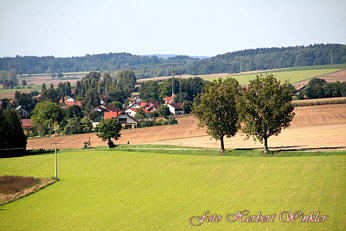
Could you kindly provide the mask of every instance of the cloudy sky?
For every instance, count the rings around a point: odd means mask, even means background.
[[[57,57],[80,56],[87,54],[94,54],[114,52],[128,52],[134,54],[179,54],[201,56],[211,56],[237,50],[253,48],[304,45],[319,43],[337,43],[346,44],[346,0],[340,0],[201,0],[94,0],[0,0],[0,56],[31,55],[42,56],[53,55]]]

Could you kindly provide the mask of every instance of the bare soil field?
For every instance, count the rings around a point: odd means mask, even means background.
[[[324,79],[328,82],[337,82],[337,81],[341,82],[345,82],[346,80],[346,70],[342,70],[333,73],[327,74],[316,78]],[[297,85],[301,85],[303,84],[307,85],[308,83],[311,79],[307,79],[307,80],[302,81],[298,83],[297,84]]]
[[[14,98],[15,94],[15,91],[11,92],[0,92],[0,99],[6,98],[10,98],[10,99]],[[34,91],[33,89],[18,89],[18,91],[22,92],[27,93]]]
[[[273,148],[308,150],[317,149],[343,149],[346,145],[346,104],[339,104],[335,105],[326,105],[306,107],[297,107],[295,110],[296,115],[292,122],[292,126],[282,131],[280,135],[276,137],[271,137],[268,142],[270,147]],[[170,144],[188,146],[212,148],[219,148],[219,141],[211,140],[207,134],[205,128],[198,128],[198,120],[192,117],[183,117],[178,119],[179,125],[172,125],[126,130],[121,131],[122,137],[115,143],[120,144],[127,144],[128,140],[132,144]],[[90,133],[86,134],[65,136],[59,136],[47,138],[28,139],[27,149],[37,149],[41,148],[48,149],[52,149],[54,142],[60,143],[58,148],[82,148],[84,142],[88,141],[90,137],[92,147],[99,146],[105,146],[107,143],[98,138],[95,133]],[[240,133],[234,137],[225,141],[226,148],[261,148],[262,144],[255,142],[251,139],[244,141],[245,136]]]

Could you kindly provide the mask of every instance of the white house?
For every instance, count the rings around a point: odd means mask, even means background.
[[[137,113],[137,110],[140,108],[127,108],[129,109],[125,110],[126,113],[133,117],[135,117]],[[145,113],[147,117],[149,116],[150,112],[145,109],[142,109]]]
[[[182,103],[172,103],[174,104],[169,104],[167,105],[171,113],[175,115],[182,114],[184,114],[184,112],[182,108]]]

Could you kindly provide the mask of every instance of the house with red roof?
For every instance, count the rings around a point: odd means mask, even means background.
[[[31,122],[31,119],[21,119],[22,126],[25,131],[26,131],[26,135],[29,135],[30,131],[34,130],[33,129],[33,126]]]
[[[122,110],[121,110],[115,106],[111,105],[102,105],[98,107],[96,107],[92,110],[100,112],[92,118],[90,118],[91,121],[94,127],[96,127],[98,123],[106,119],[111,118],[122,118],[126,117],[126,121],[130,121],[129,123],[125,122],[125,119],[120,119],[122,120],[121,122],[124,127],[129,128],[130,126],[133,127],[136,125],[137,125],[137,121],[133,122],[133,118],[127,118],[124,114],[124,113],[127,114]]]
[[[82,107],[82,105],[83,101],[76,101],[72,98],[69,96],[65,96],[64,98],[64,102],[61,98],[59,101],[59,103],[63,103],[61,102],[63,101],[65,105],[61,107],[64,108],[62,107],[67,106],[66,108],[71,106],[76,105]]]
[[[31,122],[31,119],[21,119],[22,127],[25,128],[32,128],[33,126]]]
[[[130,98],[129,102],[129,106],[130,105],[134,103],[141,103],[142,101],[142,100],[138,95],[132,98]]]
[[[139,110],[139,108],[129,108],[125,110],[126,113],[133,117],[135,117],[137,113],[137,110]],[[142,108],[142,109],[146,115],[148,118],[150,113],[148,110],[147,110]]]
[[[176,96],[174,93],[171,97],[165,97],[164,100],[164,105],[166,105],[174,103]]]
[[[129,106],[128,109],[132,108],[135,109],[142,108],[144,110],[149,111],[150,114],[152,112],[158,110],[159,104],[158,102],[142,102],[140,103],[134,103]]]
[[[105,112],[104,115],[104,119],[108,119],[113,118],[117,119],[120,124],[126,129],[130,128],[134,128],[136,127],[138,122],[132,116],[128,115],[125,111],[120,111],[122,112]]]

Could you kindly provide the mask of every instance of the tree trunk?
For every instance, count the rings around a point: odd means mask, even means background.
[[[224,146],[224,136],[222,136],[220,140],[221,140],[221,151],[219,152],[223,153],[225,151]]]
[[[267,154],[268,154],[268,148],[267,139],[268,139],[265,135],[264,140],[264,152],[262,153]]]

